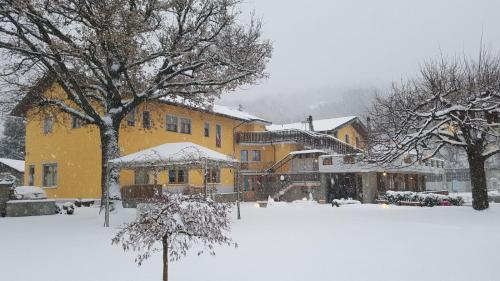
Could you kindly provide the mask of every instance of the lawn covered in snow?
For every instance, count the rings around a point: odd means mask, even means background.
[[[253,280],[266,281],[291,280],[500,280],[500,204],[493,204],[488,211],[476,212],[470,206],[458,207],[438,207],[430,208],[371,205],[346,205],[335,207],[304,202],[259,208],[250,203],[242,204],[242,221],[234,221],[232,235],[239,248],[218,248],[216,256],[192,255],[172,264],[170,268],[170,280],[216,281]],[[158,253],[139,268],[134,264],[133,253],[124,253],[119,247],[111,245],[111,238],[120,224],[135,217],[135,209],[119,209],[111,215],[112,228],[102,228],[103,216],[99,216],[97,208],[77,208],[74,216],[62,215],[16,218],[0,218],[0,280],[18,281],[134,280],[161,280],[161,257]]]

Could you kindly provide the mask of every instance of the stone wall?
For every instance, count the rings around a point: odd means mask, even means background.
[[[56,204],[55,200],[49,199],[44,200],[12,200],[7,202],[6,211],[6,215],[9,217],[35,216],[46,215],[52,215],[56,214]]]

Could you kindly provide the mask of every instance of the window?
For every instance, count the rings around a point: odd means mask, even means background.
[[[176,170],[174,169],[170,169],[169,172],[169,183],[172,184],[180,184],[187,183],[188,179],[188,174],[187,170],[183,169]]]
[[[57,164],[45,164],[41,167],[43,167],[43,186],[46,187],[53,187],[57,185]]]
[[[147,170],[141,169],[139,170],[135,170],[134,173],[134,184],[138,185],[142,185],[149,184],[149,174]]]
[[[358,147],[359,147],[359,139],[357,136],[355,139],[355,146]]]
[[[216,125],[216,147],[221,147],[221,139],[222,129],[221,125],[217,124]]]
[[[253,150],[252,153],[252,161],[261,161],[261,151],[259,150]]]
[[[131,127],[135,126],[135,120],[136,110],[134,109],[132,110],[128,113],[126,117],[127,125],[128,126],[133,126]]]
[[[324,158],[323,161],[323,165],[333,165],[333,161],[332,157],[326,157],[328,158]]]
[[[143,111],[142,121],[143,125],[143,128],[148,129],[150,129],[152,127],[151,124],[151,116],[149,111]]]
[[[207,183],[220,183],[220,169],[216,168],[212,168],[208,170],[207,179]]]
[[[72,129],[76,129],[82,127],[84,124],[84,120],[78,117],[74,116],[72,116]]]
[[[191,134],[191,120],[186,118],[180,118],[180,132],[186,134]]]
[[[241,150],[240,153],[240,161],[244,162],[248,162],[248,150]]]
[[[210,124],[208,123],[204,123],[204,135],[205,137],[209,137],[210,135]]]
[[[345,142],[349,144],[350,142],[349,136],[347,133],[345,136]]]
[[[187,171],[185,170],[178,170],[177,173],[177,179],[178,183],[186,183],[187,181]]]
[[[54,118],[48,116],[44,118],[43,130],[44,134],[47,134],[52,133],[53,129]]]
[[[29,168],[28,181],[28,185],[30,186],[34,186],[35,184],[34,185],[35,173],[35,165],[30,165]]]
[[[167,115],[166,118],[166,130],[169,131],[174,132],[178,132],[178,118],[175,116],[171,115]]]
[[[172,169],[170,170],[169,171],[169,183],[176,183],[176,170]]]

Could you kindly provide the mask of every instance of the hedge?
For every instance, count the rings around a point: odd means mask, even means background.
[[[464,204],[463,198],[458,196],[451,196],[438,194],[428,193],[421,193],[405,191],[400,192],[394,191],[387,191],[383,196],[382,194],[382,199],[388,200],[389,204],[394,204],[399,205],[401,201],[419,202],[423,206],[431,207],[436,206],[460,206]]]

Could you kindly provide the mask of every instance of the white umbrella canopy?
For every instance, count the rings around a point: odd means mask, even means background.
[[[112,166],[120,168],[151,168],[158,167],[189,166],[202,167],[206,165],[211,166],[230,167],[234,167],[238,165],[239,161],[232,157],[191,142],[180,142],[176,143],[169,143],[146,149],[124,156],[110,160],[109,162]]]

